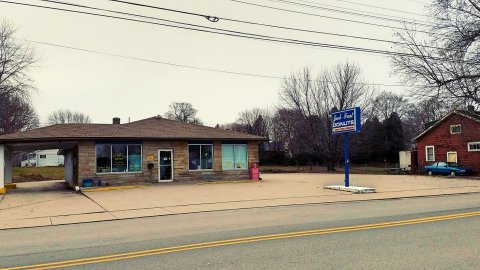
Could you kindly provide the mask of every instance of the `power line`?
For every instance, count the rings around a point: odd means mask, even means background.
[[[397,23],[414,24],[429,27],[433,25],[429,24],[421,23],[416,23],[403,19],[394,19],[395,16],[383,17],[386,14],[382,14],[383,16],[372,15],[366,14],[365,10],[362,13],[355,9],[347,9],[350,10],[354,10],[353,12],[345,10],[337,9],[342,7],[323,4],[321,6],[313,5],[310,3],[315,3],[315,2],[299,0],[304,3],[302,3],[285,0],[270,0],[268,1],[282,3],[297,6],[332,12],[339,13],[356,16],[379,20],[390,21]],[[326,6],[334,7],[336,8],[330,8]],[[304,4],[309,2],[310,4]],[[346,9],[345,7],[341,9]]]
[[[415,18],[389,14],[376,12],[372,11],[363,10],[363,9],[350,8],[322,3],[317,1],[301,0],[297,0],[298,2],[302,2],[311,4],[315,4],[325,6],[347,10],[364,13],[369,14],[379,15],[388,18],[395,18],[403,20],[401,21],[419,22],[428,23],[427,21],[415,19]],[[426,15],[415,13],[418,14],[414,16],[416,16],[421,15],[419,16],[424,16]],[[340,2],[344,2],[350,4],[350,3],[354,3],[356,2],[351,2],[349,3],[344,1],[340,1]],[[377,6],[369,5],[365,5],[370,7],[375,7]],[[386,10],[391,10],[396,11],[393,9],[388,9]]]
[[[415,3],[423,4],[424,6],[425,2],[414,0],[406,0],[414,3]]]
[[[208,33],[237,37],[241,37],[256,40],[275,42],[279,43],[301,45],[310,47],[327,48],[369,53],[386,55],[409,56],[415,56],[408,53],[402,53],[376,49],[358,47],[324,43],[319,43],[293,39],[262,35],[229,30],[195,25],[192,27],[181,26],[134,19],[103,14],[74,10],[45,6],[15,2],[3,0],[0,0],[0,2],[47,9],[61,11],[104,17],[149,24],[170,27],[179,29],[190,30]],[[429,59],[447,61],[452,61],[447,59],[441,59],[434,57],[429,57]],[[199,29],[198,27],[209,29]],[[180,21],[175,23],[182,24]]]
[[[118,54],[95,50],[76,47],[65,45],[33,40],[23,39],[25,41],[38,44],[54,47],[72,50],[83,52],[120,58],[137,61],[170,66],[181,68],[185,68],[204,71],[214,72],[235,75],[272,79],[278,79],[282,80],[286,79],[285,77],[269,75],[265,75],[252,73],[239,72],[219,69],[207,68],[195,66],[174,63],[156,60],[144,58],[129,56]],[[395,84],[364,83],[355,83],[355,84],[375,86],[392,87],[403,87],[403,85]],[[332,81],[320,80],[314,80],[319,81],[331,83],[337,83]]]
[[[353,1],[341,0],[335,0],[337,1],[355,5],[368,7],[378,9],[384,10],[397,12],[401,13],[408,14],[425,17],[429,17],[429,16],[424,14],[412,12],[396,9],[388,8],[375,5],[366,4]],[[318,2],[313,2],[319,4],[321,4]],[[309,1],[305,1],[303,2],[307,2]]]
[[[88,15],[110,18],[143,23],[168,27],[216,34],[237,37],[241,37],[250,39],[268,41],[291,44],[302,45],[313,47],[339,49],[378,54],[389,55],[403,55],[408,56],[409,54],[376,49],[358,47],[324,43],[319,43],[293,39],[270,36],[229,30],[184,23],[171,21],[172,22],[189,26],[173,25],[164,23],[160,23],[129,18],[115,16],[82,11],[45,6],[8,1],[4,0],[0,0],[0,2],[15,4],[32,7],[61,11],[69,12]],[[198,29],[203,28],[205,29]]]
[[[320,34],[327,35],[350,38],[365,40],[370,41],[381,42],[393,44],[406,44],[406,43],[397,41],[361,36],[350,35],[344,34],[321,31],[304,29],[298,28],[275,25],[263,23],[242,20],[223,17],[217,16],[211,16],[203,14],[197,13],[187,12],[180,10],[169,9],[161,7],[138,3],[120,0],[109,0],[111,1],[131,5],[167,11],[174,12],[202,17],[213,17],[221,20],[240,23],[260,26],[280,29],[298,31],[303,32]],[[133,16],[138,16],[152,19],[163,20],[158,18],[139,15],[130,13],[126,13],[108,10],[100,9],[101,10],[117,13],[126,14]],[[441,48],[425,45],[419,45],[419,47],[438,49]],[[56,2],[60,1],[43,0],[39,1]]]
[[[400,30],[405,30],[405,28],[374,23],[357,20],[348,19],[335,17],[331,16],[322,15],[314,13],[304,12],[300,11],[281,8],[267,5],[258,4],[241,0],[228,0],[230,1],[242,4],[253,6],[260,7],[268,9],[277,10],[286,12],[317,17],[335,20],[343,21],[360,24],[384,28]],[[421,30],[417,30],[417,32],[419,32],[432,35],[437,36],[437,33]],[[115,0],[109,0],[112,1],[117,1]]]

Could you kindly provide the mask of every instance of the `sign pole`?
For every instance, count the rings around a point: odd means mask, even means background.
[[[349,187],[349,167],[348,148],[348,133],[344,133],[344,160],[345,166],[344,164],[345,178],[345,187]]]

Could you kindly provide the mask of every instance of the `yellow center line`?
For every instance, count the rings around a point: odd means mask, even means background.
[[[8,269],[47,269],[62,268],[90,264],[100,263],[150,256],[192,250],[239,244],[290,238],[318,235],[366,230],[417,224],[440,221],[471,217],[480,216],[480,210],[473,212],[469,212],[429,217],[413,219],[369,224],[324,229],[310,230],[294,232],[266,235],[231,239],[200,243],[161,248],[102,256],[62,261],[24,266],[9,268],[3,268],[3,270]]]

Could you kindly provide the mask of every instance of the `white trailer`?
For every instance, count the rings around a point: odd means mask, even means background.
[[[33,166],[40,167],[55,166],[64,165],[64,156],[62,155],[58,155],[58,149],[51,149],[49,150],[39,150],[32,153],[29,153],[28,156],[27,160],[23,160],[21,163],[21,166]]]
[[[410,171],[412,168],[412,158],[411,160],[412,155],[411,151],[400,151],[399,154],[399,168],[402,170],[406,171]]]

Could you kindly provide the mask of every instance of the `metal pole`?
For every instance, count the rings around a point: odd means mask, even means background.
[[[348,149],[348,133],[345,133],[344,136],[344,154],[345,172],[345,187],[349,187],[349,166]]]

